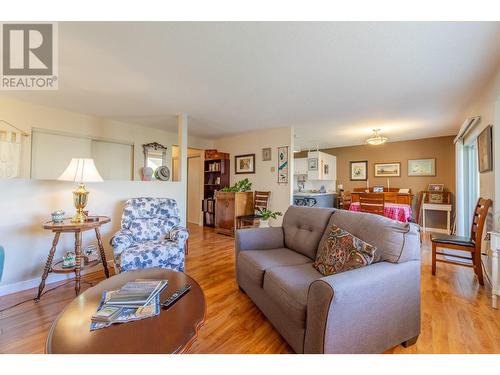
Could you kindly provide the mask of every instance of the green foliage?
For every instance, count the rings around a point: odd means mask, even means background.
[[[269,209],[260,209],[259,207],[258,211],[262,218],[262,220],[269,220],[270,218],[275,219],[277,219],[278,216],[282,216],[282,213],[277,211],[276,212],[268,210]]]
[[[248,179],[249,178],[246,178],[242,180],[237,182],[232,186],[221,189],[222,192],[246,192],[251,190],[252,184]]]

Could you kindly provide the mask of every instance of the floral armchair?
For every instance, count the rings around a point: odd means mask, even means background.
[[[110,243],[114,251],[115,264],[121,272],[139,269],[156,267],[172,269],[178,271],[184,271],[185,250],[187,246],[188,230],[180,225],[180,218],[178,206],[174,199],[164,198],[134,198],[126,201],[121,223],[121,230],[112,237]]]

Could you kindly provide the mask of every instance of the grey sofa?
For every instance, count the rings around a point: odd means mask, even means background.
[[[322,208],[312,208],[291,206],[284,215],[282,227],[241,229],[236,232],[235,250],[237,284],[254,302],[297,353],[380,353],[399,344],[406,346],[415,343],[420,331],[420,243],[417,226],[409,223],[401,223],[377,215]],[[324,233],[332,223],[377,247],[374,263],[368,266],[324,277],[312,266],[318,247],[322,245]]]

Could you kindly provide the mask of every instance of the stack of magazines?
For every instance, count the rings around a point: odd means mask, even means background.
[[[139,320],[159,315],[160,311],[160,294],[168,284],[168,280],[154,280],[138,279],[132,282],[127,282],[120,290],[107,291],[103,292],[102,298],[98,308],[91,321],[90,330],[95,330],[107,327],[115,323],[126,323],[132,321]]]

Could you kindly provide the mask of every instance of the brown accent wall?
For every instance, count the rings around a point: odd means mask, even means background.
[[[455,186],[455,148],[453,142],[454,136],[441,137],[397,142],[389,142],[380,146],[363,145],[325,149],[321,151],[337,156],[337,185],[341,183],[346,191],[351,191],[357,187],[366,187],[366,181],[350,181],[350,161],[368,161],[368,177],[370,186],[379,185],[387,186],[387,178],[375,178],[374,173],[374,163],[401,162],[401,177],[390,177],[390,187],[410,188],[412,193],[416,195],[419,191],[426,190],[429,183],[444,183],[446,191],[451,191],[454,198]],[[408,177],[408,159],[423,159],[426,158],[436,158],[436,177]],[[446,215],[442,212],[435,212],[427,214],[428,226],[440,228],[446,228]],[[307,157],[306,153],[297,153],[294,157]]]

